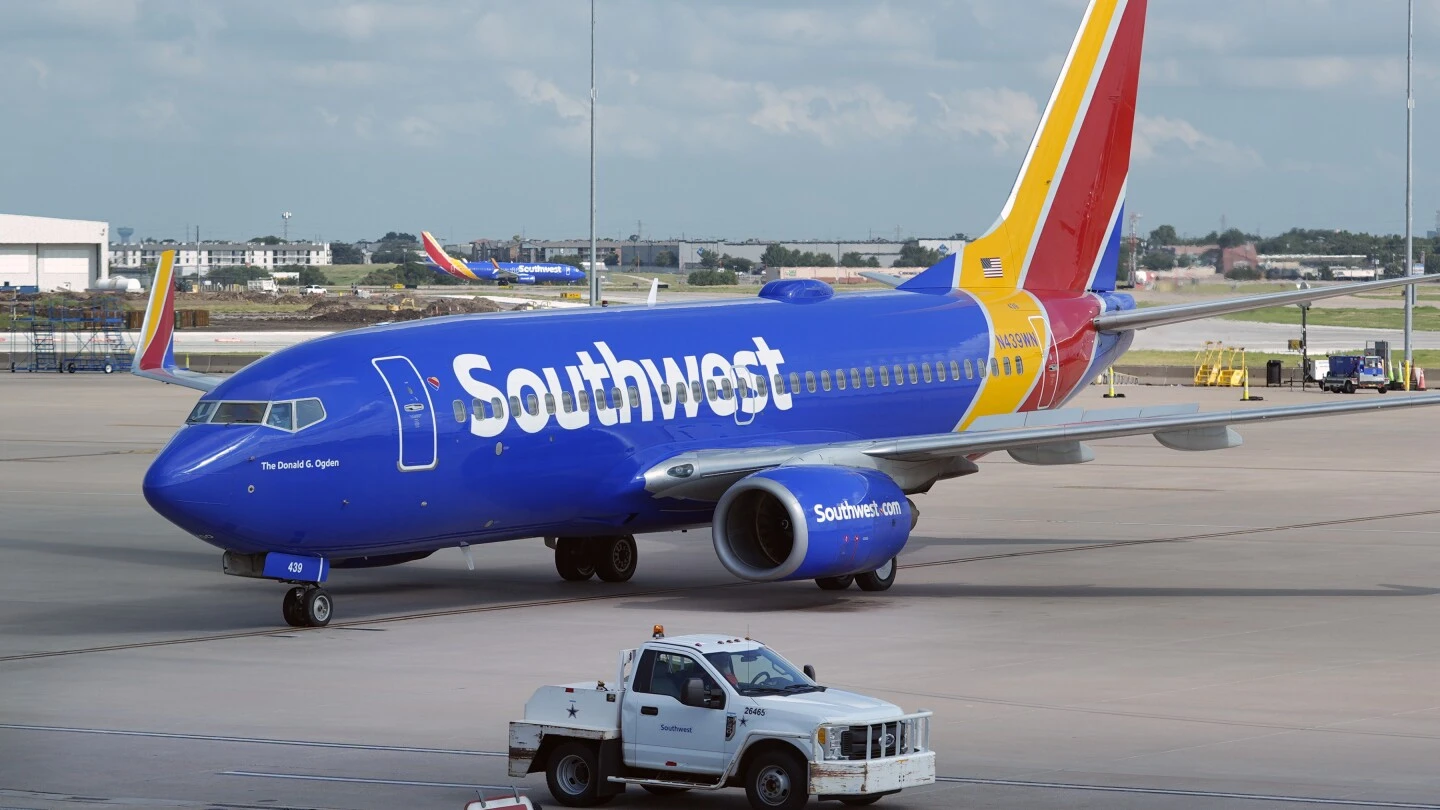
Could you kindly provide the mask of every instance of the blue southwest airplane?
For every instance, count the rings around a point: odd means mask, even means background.
[[[467,281],[482,280],[532,284],[542,282],[571,284],[587,279],[584,271],[572,265],[556,263],[499,262],[493,259],[483,263],[464,262],[449,255],[430,233],[422,231],[422,240],[428,264],[439,272]]]
[[[1094,457],[1085,441],[1149,433],[1168,449],[1211,450],[1240,445],[1234,424],[1440,404],[1432,395],[1202,413],[1192,405],[1098,412],[1061,407],[1127,349],[1136,330],[1240,311],[1383,289],[1440,276],[1416,277],[1142,309],[1114,290],[1146,6],[1144,0],[1092,0],[1011,194],[992,230],[894,289],[838,296],[818,280],[779,280],[767,284],[756,298],[675,305],[448,317],[365,328],[316,339],[267,356],[222,381],[176,368],[172,346],[174,256],[166,252],[158,272],[133,372],[206,392],[144,477],[144,496],[161,516],[223,551],[225,573],[288,583],[282,614],[293,626],[325,625],[334,609],[324,583],[333,569],[400,564],[452,547],[543,536],[566,580],[627,581],[637,569],[635,535],[709,525],[718,560],[735,576],[752,581],[815,580],[821,588],[887,589],[919,513],[912,497],[944,479],[976,473],[981,456],[1001,450],[1028,464],[1074,464]]]

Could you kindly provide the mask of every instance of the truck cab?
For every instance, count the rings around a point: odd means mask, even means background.
[[[820,685],[809,668],[798,668],[757,640],[722,635],[688,635],[666,639],[658,627],[655,639],[639,648],[621,651],[615,680],[540,687],[525,706],[525,718],[510,725],[510,772],[513,777],[544,770],[551,793],[562,805],[582,807],[600,803],[634,783],[653,793],[743,787],[755,808],[799,808],[812,796],[865,805],[890,792],[934,782],[934,755],[928,746],[930,712],[907,714],[892,703]]]

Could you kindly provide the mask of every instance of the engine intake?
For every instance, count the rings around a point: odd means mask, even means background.
[[[799,466],[780,467],[755,473],[735,483],[718,501],[712,524],[713,543],[722,565],[735,576],[752,581],[784,581],[840,576],[874,570],[902,551],[913,524],[910,502],[891,478],[874,470],[841,467]]]

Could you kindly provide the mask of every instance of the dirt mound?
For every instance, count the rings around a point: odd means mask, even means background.
[[[506,308],[489,299],[483,298],[445,298],[430,300],[423,311],[426,317],[449,315],[485,313],[502,311]]]
[[[313,323],[321,323],[363,325],[400,321],[416,320],[425,317],[424,313],[414,310],[404,310],[393,312],[377,309],[346,308],[323,310],[309,319]]]

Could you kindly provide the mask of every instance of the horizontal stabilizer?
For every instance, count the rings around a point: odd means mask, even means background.
[[[871,271],[862,271],[858,274],[864,278],[893,288],[898,287],[906,280],[895,275]]]
[[[1096,329],[1103,332],[1114,332],[1136,330],[1270,307],[1304,303],[1319,300],[1440,280],[1440,274],[1431,274],[1376,281],[1321,287],[1223,300],[1142,308],[1102,314],[1093,320]]]

